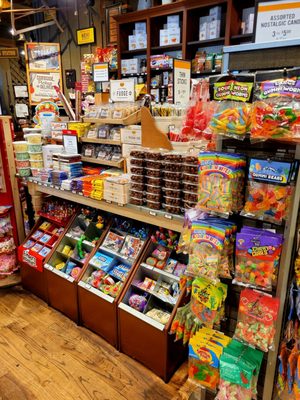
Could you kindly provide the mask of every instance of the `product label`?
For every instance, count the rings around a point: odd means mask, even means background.
[[[245,102],[249,101],[251,96],[251,92],[253,87],[253,83],[249,82],[238,82],[233,80],[226,82],[216,82],[214,85],[214,100],[229,100]]]
[[[250,164],[249,170],[249,174],[248,179],[253,180],[264,182],[280,184],[285,184],[289,183],[290,174],[291,170],[291,163],[285,162],[274,161],[255,159],[251,159]]]
[[[279,79],[270,81],[262,82],[259,86],[259,92],[258,97],[261,99],[283,96],[287,97],[300,98],[300,80],[296,78],[290,78],[288,79]]]
[[[36,266],[36,261],[37,261],[35,257],[29,254],[29,250],[25,250],[23,253],[23,262],[24,262],[31,266],[32,267],[36,268],[37,264]]]

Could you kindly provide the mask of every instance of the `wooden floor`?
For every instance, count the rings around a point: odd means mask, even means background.
[[[186,381],[186,364],[179,369],[169,384],[166,384],[152,373],[134,360],[118,352],[98,336],[84,328],[78,327],[70,320],[49,307],[42,301],[19,287],[0,290],[0,400],[67,400],[71,399],[116,400],[128,399],[132,400],[149,399],[153,400],[176,399],[188,399],[190,394],[193,390]]]

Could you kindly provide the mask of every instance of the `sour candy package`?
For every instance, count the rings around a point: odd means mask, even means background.
[[[250,128],[250,118],[251,106],[248,102],[251,100],[253,85],[253,76],[243,76],[241,75],[237,78],[244,81],[233,80],[227,77],[224,77],[225,81],[222,82],[218,81],[213,83],[213,99],[217,104],[217,111],[212,117],[207,131],[216,134],[233,137],[237,139],[244,139]]]
[[[198,160],[199,168],[199,178],[198,201],[197,207],[203,211],[211,212],[211,211],[228,216],[230,213],[240,211],[243,205],[243,194],[245,171],[244,173],[246,162],[244,156],[234,154],[215,152],[204,152],[199,154]]]
[[[251,114],[251,140],[284,139],[294,139],[300,137],[300,80],[294,76],[270,80],[263,80],[267,73],[262,73],[258,75],[258,83],[256,84],[255,95],[256,100],[253,104],[253,108]]]
[[[275,283],[282,247],[282,235],[273,233],[263,229],[244,227],[241,232],[237,234],[236,238],[235,277],[233,283],[240,284],[247,286],[270,290],[272,289],[272,284]]]
[[[189,275],[194,277],[203,276],[211,279],[216,280],[220,277],[227,278],[232,278],[231,274],[233,267],[233,251],[235,239],[236,225],[233,223],[223,219],[210,217],[205,220],[201,220],[192,222],[191,231],[191,241],[189,249],[189,263],[186,272]]]
[[[275,328],[279,306],[279,299],[257,291],[249,289],[245,289],[241,292],[238,315],[238,322],[236,328],[234,337],[239,340],[265,352],[267,352],[272,347],[275,333]]]
[[[254,349],[233,339],[225,349],[220,359],[220,377],[222,381],[220,385],[220,400],[224,398],[225,393],[233,395],[234,394],[244,394],[246,398],[255,399],[257,394],[257,386],[258,376],[262,362],[263,354],[260,350]]]
[[[288,162],[268,160],[264,160],[252,158],[250,162],[248,180],[248,184],[246,192],[246,201],[243,209],[241,215],[274,223],[281,224],[287,216],[293,188],[291,184],[295,178],[295,172],[297,164]]]
[[[188,372],[189,378],[204,387],[214,391],[217,389],[219,381],[219,363],[223,350],[230,342],[230,338],[216,331],[209,329],[210,330],[204,328],[199,330],[190,340],[189,345],[189,359]]]
[[[223,307],[225,300],[227,296],[227,285],[220,282],[216,283],[206,278],[201,277],[194,280],[192,285],[191,304],[191,310],[192,312],[204,326],[211,328],[215,325],[219,325],[221,320]]]

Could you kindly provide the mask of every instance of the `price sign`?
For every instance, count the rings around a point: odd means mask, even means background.
[[[97,63],[93,64],[93,80],[96,82],[108,82],[109,80],[109,63],[105,62],[101,63]]]
[[[135,86],[134,79],[128,79],[124,80],[111,80],[110,85],[110,95],[111,99],[115,102],[125,102],[123,101],[134,102],[135,100]]]
[[[190,95],[191,68],[191,62],[189,61],[174,59],[173,65],[174,69],[174,104],[187,105],[189,101]]]
[[[284,40],[300,38],[300,1],[282,0],[277,1],[266,1],[258,3],[255,43],[280,41]]]

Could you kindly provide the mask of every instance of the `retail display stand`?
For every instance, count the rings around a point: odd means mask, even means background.
[[[80,318],[81,323],[88,328],[101,336],[115,347],[118,347],[118,330],[117,305],[122,295],[127,282],[135,271],[135,268],[147,242],[148,236],[136,248],[136,250],[132,256],[124,253],[124,247],[129,240],[138,242],[140,239],[135,239],[133,235],[117,229],[115,223],[113,222],[106,234],[104,239],[93,255],[80,278],[78,285],[78,295]],[[118,293],[113,296],[100,290],[91,284],[89,278],[94,271],[101,269],[97,264],[101,255],[106,256],[112,260],[109,266],[106,270],[109,276],[121,285]],[[120,279],[113,272],[114,267],[118,265],[122,265],[128,268],[128,274]],[[117,235],[124,238],[123,243],[117,250],[114,245],[118,240],[115,235]],[[134,222],[135,227],[141,227],[141,224]],[[110,241],[109,237],[116,237]]]
[[[140,288],[138,284],[146,278],[154,279],[159,285],[164,282],[170,285],[175,282],[179,282],[179,277],[165,271],[149,265],[145,262],[156,246],[150,241],[143,255],[142,260],[134,272],[119,303],[118,309],[119,319],[119,331],[120,351],[137,360],[153,371],[167,383],[171,377],[187,356],[187,347],[182,345],[182,341],[175,341],[175,336],[170,334],[170,328],[178,307],[184,305],[188,300],[185,288],[180,294],[178,299],[175,304],[167,303],[158,293],[156,289],[149,291]],[[169,321],[164,325],[144,314],[154,306],[165,310],[170,313]],[[135,309],[129,306],[129,299],[132,294],[145,294],[147,297],[147,304],[143,312]],[[173,253],[171,258],[178,258]]]
[[[30,291],[48,303],[48,298],[47,285],[44,266],[49,258],[50,258],[56,244],[63,235],[68,226],[68,223],[64,224],[45,216],[40,216],[40,217],[26,238],[23,244],[18,249],[18,258],[21,265],[21,272],[22,286]],[[69,223],[71,223],[73,218],[72,217]]]
[[[48,299],[49,305],[61,312],[75,322],[78,323],[79,321],[77,285],[88,261],[93,254],[97,244],[101,242],[109,226],[109,218],[105,215],[105,223],[103,229],[97,228],[97,221],[91,221],[87,227],[80,212],[75,217],[64,235],[58,243],[45,264],[45,274],[48,291]],[[76,238],[70,233],[78,227],[84,232],[85,239],[81,242],[82,250],[86,255],[84,259],[80,260],[77,249],[80,238]],[[81,268],[81,272],[76,276],[72,276],[71,273],[66,273],[67,264]],[[57,264],[65,265],[63,269],[55,268]],[[64,249],[69,248],[72,253],[71,255],[67,254]],[[93,242],[97,239],[96,243]]]

